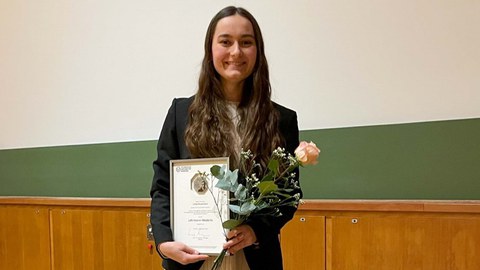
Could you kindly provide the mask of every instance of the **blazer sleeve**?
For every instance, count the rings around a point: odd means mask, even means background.
[[[170,179],[169,164],[171,159],[179,159],[179,154],[178,137],[176,125],[176,108],[177,100],[174,99],[165,119],[157,146],[157,158],[153,163],[154,174],[150,193],[151,199],[151,215],[150,219],[156,246],[157,248],[160,243],[173,240],[170,224]]]
[[[251,226],[255,233],[259,244],[266,243],[274,239],[278,239],[278,235],[281,229],[288,221],[292,219],[297,207],[285,206],[280,208],[281,216],[276,217],[268,215],[255,215],[249,218],[246,223]],[[280,112],[280,121],[279,128],[285,140],[285,149],[293,155],[296,148],[299,144],[299,133],[296,112],[281,107],[279,110]],[[302,192],[299,186],[298,188],[292,191],[291,195],[298,193],[302,198]],[[297,168],[294,172],[296,175],[296,180],[299,181],[299,169]]]

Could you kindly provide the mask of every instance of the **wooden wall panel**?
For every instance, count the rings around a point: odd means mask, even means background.
[[[306,215],[298,214],[282,229],[281,238],[282,253],[285,270],[311,269],[320,270],[325,270],[325,217],[321,216]]]
[[[154,243],[146,239],[146,227],[149,222],[148,209],[142,210],[120,210],[116,211],[111,209],[51,209],[51,226],[53,262],[53,269],[116,269],[161,269],[160,260],[155,250]]]
[[[407,269],[411,270],[422,269],[449,270],[453,269],[474,270],[480,269],[480,219],[465,217],[447,217],[443,216],[425,217],[402,215],[400,216],[359,217],[353,216],[331,217],[331,228],[327,230],[328,241],[331,245],[328,270],[346,270],[355,269],[359,270],[382,269]]]
[[[282,229],[281,236],[285,269],[358,270],[369,269],[476,270],[480,269],[480,227],[480,201],[361,201],[320,200],[303,203],[293,219]],[[0,269],[143,269],[162,269],[152,241],[146,240],[146,226],[149,221],[149,200],[86,198],[30,198],[0,197]]]
[[[0,206],[0,269],[30,270],[31,269],[45,270],[50,269],[50,258],[49,217],[48,208],[40,207],[29,207],[3,206]]]

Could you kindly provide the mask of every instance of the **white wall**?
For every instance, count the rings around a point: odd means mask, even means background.
[[[124,141],[149,140],[157,138],[165,115],[173,97],[190,95],[195,92],[206,28],[212,16],[223,7],[231,4],[247,7],[258,20],[263,30],[270,67],[275,100],[297,111],[301,130],[480,117],[480,1],[474,0],[398,0],[336,1],[318,0],[218,1],[184,0],[180,1],[140,0],[90,0],[86,1],[30,0],[16,1],[0,0],[0,149]]]

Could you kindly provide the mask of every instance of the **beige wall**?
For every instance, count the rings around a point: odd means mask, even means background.
[[[298,111],[300,129],[314,129],[480,117],[480,2],[475,0],[405,1],[286,1],[202,1],[194,0],[172,1],[130,1],[124,0],[78,1],[34,0],[14,1],[0,0],[0,149],[154,139],[158,136],[167,109],[173,97],[194,94],[201,59],[204,34],[209,20],[221,8],[229,4],[244,6],[256,16],[263,30],[270,67],[275,100]]]

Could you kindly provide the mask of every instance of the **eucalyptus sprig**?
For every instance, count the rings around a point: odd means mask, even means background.
[[[297,206],[300,198],[300,194],[290,195],[294,190],[299,188],[295,175],[292,171],[300,165],[296,158],[289,154],[282,148],[277,148],[272,154],[266,170],[261,178],[257,177],[256,170],[260,165],[256,163],[253,156],[250,151],[241,151],[241,164],[243,164],[243,171],[246,172],[241,182],[238,169],[233,171],[227,170],[225,166],[221,167],[217,165],[211,167],[210,171],[211,175],[218,179],[216,186],[217,188],[231,192],[234,196],[231,198],[229,208],[234,214],[234,218],[223,222],[224,229],[233,229],[243,223],[252,213],[262,212],[262,214],[281,215],[279,207],[287,205],[293,206]]]
[[[266,168],[257,163],[254,156],[250,150],[241,152],[240,166],[241,172],[237,169],[233,171],[227,170],[225,166],[214,165],[209,169],[212,176],[218,179],[216,186],[217,188],[231,192],[234,196],[230,198],[229,210],[233,213],[233,218],[222,222],[223,228],[231,230],[244,223],[251,215],[261,215],[282,216],[281,207],[286,206],[290,206],[297,207],[300,201],[299,184],[294,170],[300,166],[312,164],[315,164],[320,151],[313,142],[301,142],[295,151],[295,157],[282,148],[278,148],[273,151]],[[218,270],[228,250],[224,249],[216,259],[211,270]]]

